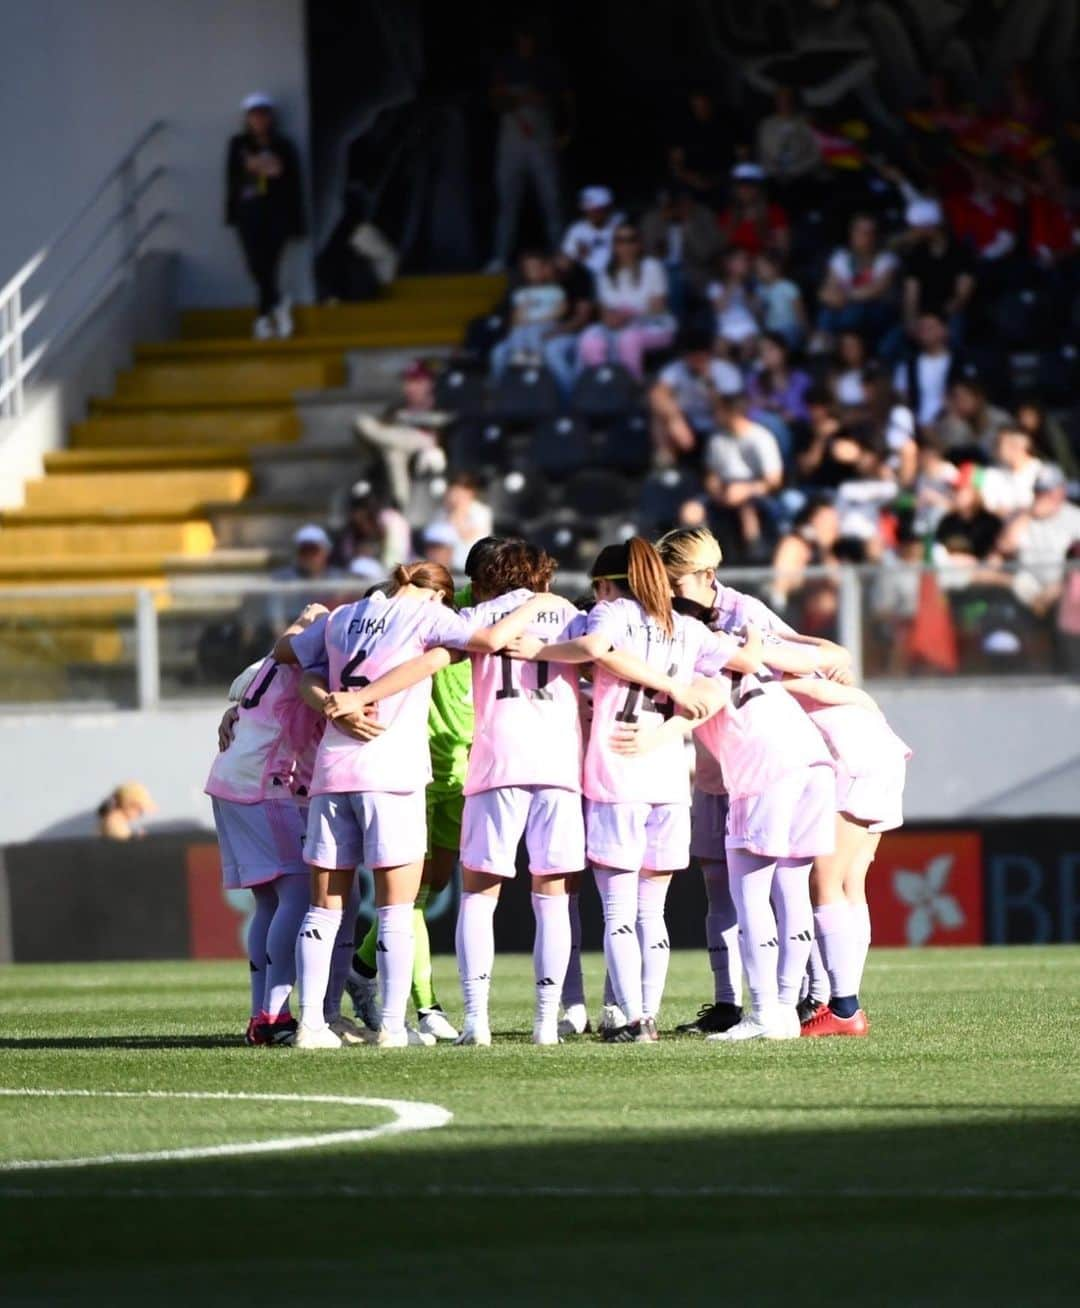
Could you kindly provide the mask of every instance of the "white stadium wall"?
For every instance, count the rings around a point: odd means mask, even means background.
[[[915,750],[904,803],[908,820],[1077,815],[1080,792],[1080,686],[984,686],[918,686],[874,689],[892,724]],[[144,781],[160,806],[154,828],[211,827],[210,807],[202,789],[224,703],[150,711],[0,713],[0,793],[3,797],[0,845],[32,840],[83,835],[94,829],[93,809],[113,786],[128,778]]]
[[[252,298],[235,238],[222,222],[225,141],[240,123],[239,102],[252,89],[266,90],[279,102],[283,126],[307,158],[307,84],[303,0],[0,0],[0,43],[5,55],[0,85],[0,176],[4,200],[0,220],[0,285],[77,211],[86,197],[153,120],[164,119],[169,126],[159,154],[169,167],[170,208],[177,216],[155,240],[179,253],[177,289],[180,306],[243,304]],[[291,289],[302,299],[311,294],[307,263],[301,252],[290,268]]]

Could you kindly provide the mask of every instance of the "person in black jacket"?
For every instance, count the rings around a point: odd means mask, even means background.
[[[258,314],[253,331],[256,338],[289,337],[293,330],[289,303],[278,291],[278,267],[287,240],[304,235],[305,229],[298,154],[293,143],[277,130],[273,101],[264,93],[255,93],[244,99],[244,131],[232,137],[228,145],[226,179],[226,224],[236,228],[252,278],[258,289]]]

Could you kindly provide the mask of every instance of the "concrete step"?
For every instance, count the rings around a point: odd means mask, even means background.
[[[327,496],[318,492],[310,496],[293,489],[291,500],[256,499],[233,505],[211,506],[207,511],[217,541],[223,549],[266,549],[281,557],[290,555],[292,537],[296,530],[309,523],[325,524],[328,512]]]
[[[251,473],[243,468],[172,469],[166,477],[158,471],[91,472],[55,474],[28,482],[25,488],[25,505],[22,512],[2,515],[6,526],[11,519],[79,517],[94,516],[131,517],[158,512],[173,517],[189,515],[206,502],[236,501],[242,499],[251,488]]]
[[[136,412],[103,409],[108,402],[100,401],[94,403],[94,416],[73,426],[71,438],[74,449],[155,448],[172,449],[189,445],[230,447],[292,441],[300,437],[300,421],[292,404],[252,405],[241,409],[216,406],[193,407],[186,411],[164,411],[153,408]]]
[[[321,498],[325,514],[332,499],[344,497],[353,483],[373,470],[378,457],[359,448],[346,445],[327,447],[302,444],[282,450],[266,447],[257,449],[252,453],[253,498],[261,500],[280,500],[290,495],[294,497],[298,487],[302,487],[305,497]]]
[[[0,561],[18,565],[30,560],[44,562],[70,560],[73,566],[88,560],[139,558],[161,558],[175,554],[209,554],[214,548],[213,530],[209,521],[193,519],[181,522],[144,523],[107,525],[84,524],[72,525],[5,525],[0,531]]]
[[[114,400],[208,406],[218,399],[230,404],[242,399],[285,402],[299,389],[316,389],[343,384],[345,373],[344,360],[305,357],[275,358],[254,357],[235,360],[176,361],[170,360],[142,364],[117,374]]]
[[[215,467],[249,469],[252,450],[259,447],[234,444],[228,445],[95,448],[66,449],[47,453],[43,460],[46,474],[62,476],[72,473],[99,473],[150,470],[166,472],[176,469]]]

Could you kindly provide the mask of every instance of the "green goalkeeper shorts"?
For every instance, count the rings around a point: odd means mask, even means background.
[[[426,797],[427,811],[427,849],[429,857],[435,847],[456,851],[460,850],[464,797],[461,789],[435,796],[429,786]]]

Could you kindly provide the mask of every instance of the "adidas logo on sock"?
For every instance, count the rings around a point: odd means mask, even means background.
[[[775,937],[761,943],[760,947],[765,948],[778,948],[779,940]]]
[[[791,937],[792,940],[796,940],[804,942],[812,941],[813,937],[813,933],[810,931],[804,930]]]
[[[322,937],[317,928],[310,928],[301,933],[303,937],[321,941]]]
[[[254,961],[249,959],[249,971],[253,973],[259,970],[257,965]]]
[[[376,948],[376,952],[384,953],[388,952],[386,947],[381,940],[377,940],[375,948]]]
[[[668,950],[670,947],[668,940],[662,940],[650,946],[650,949],[655,950]]]
[[[634,934],[634,929],[632,926],[624,924],[614,929],[611,933],[613,935]]]
[[[537,981],[536,984],[539,987],[548,987],[553,986],[557,983],[551,978],[546,977]]]

